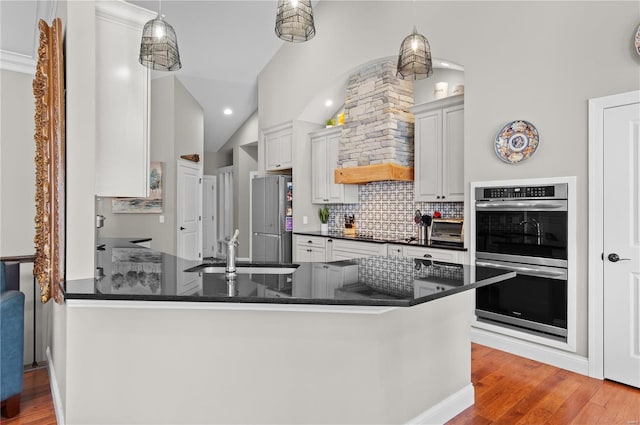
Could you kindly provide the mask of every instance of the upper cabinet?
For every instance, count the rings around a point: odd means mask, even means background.
[[[96,195],[103,196],[136,197],[147,197],[149,188],[150,86],[150,71],[138,62],[140,44],[144,23],[154,18],[155,14],[126,2],[96,2],[95,14],[96,100],[96,155],[95,159]]]
[[[265,167],[267,171],[275,171],[293,168],[293,147],[294,132],[293,123],[290,122],[263,130],[264,139],[265,153],[266,160]]]
[[[414,192],[416,201],[440,202],[444,201],[453,202],[464,202],[464,95],[458,95],[411,107],[415,117],[415,145]]]
[[[319,204],[358,203],[358,185],[353,185],[335,184],[334,172],[337,164],[341,130],[340,126],[309,133],[311,144],[311,160],[312,174],[311,178],[312,200],[313,204]]]

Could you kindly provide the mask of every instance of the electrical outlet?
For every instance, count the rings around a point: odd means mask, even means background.
[[[159,218],[159,223],[163,223],[165,222],[165,218],[164,215],[160,215]]]
[[[304,225],[308,224],[308,216],[303,216],[303,224],[306,224]]]

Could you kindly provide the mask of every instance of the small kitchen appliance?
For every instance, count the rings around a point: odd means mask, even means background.
[[[464,237],[464,233],[463,218],[450,218],[446,219],[438,218],[433,218],[431,225],[431,233],[430,242],[433,244],[439,244],[463,247]]]

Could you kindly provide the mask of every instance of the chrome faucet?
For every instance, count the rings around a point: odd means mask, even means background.
[[[233,236],[227,243],[227,247],[226,270],[225,268],[227,278],[235,278],[236,274],[236,254],[238,243],[239,230],[236,229]]]
[[[537,239],[537,245],[541,245],[542,241],[542,234],[541,225],[538,221],[533,218],[529,219],[531,220],[524,220],[519,223],[519,224],[523,226],[523,231],[524,233],[526,224],[531,224],[534,226]]]

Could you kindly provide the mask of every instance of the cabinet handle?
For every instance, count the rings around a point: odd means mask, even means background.
[[[312,250],[310,249],[305,250],[308,252],[312,252]]]
[[[334,241],[332,239],[328,239],[327,242],[331,243]]]
[[[324,202],[328,202],[330,200],[326,199],[323,199]]]
[[[445,196],[443,194],[442,199],[445,199]]]
[[[422,257],[427,258],[432,258],[432,255],[430,254],[424,254],[424,256]]]
[[[440,199],[442,197],[438,196],[437,195],[437,199]]]
[[[314,242],[311,240],[309,240],[308,243],[311,244]]]

